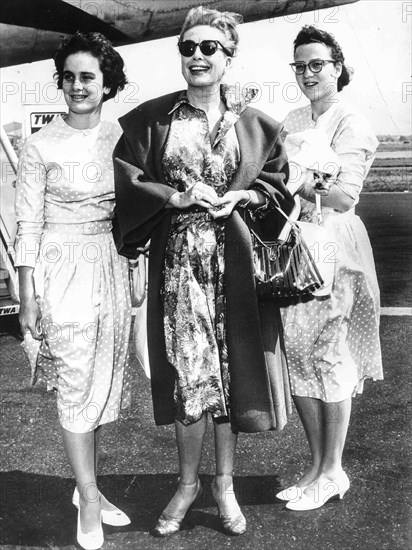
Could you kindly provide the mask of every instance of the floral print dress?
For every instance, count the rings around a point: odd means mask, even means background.
[[[175,395],[176,419],[187,425],[198,421],[205,412],[211,412],[216,419],[228,417],[229,389],[229,375],[226,336],[224,270],[225,224],[221,221],[216,221],[203,209],[195,209],[173,212],[165,259],[163,292],[165,336],[168,360],[176,371]],[[182,93],[172,111],[172,120],[163,158],[163,170],[169,184],[182,193],[198,181],[211,186],[219,196],[223,196],[240,162],[239,146],[234,126],[244,108],[253,96],[249,96],[240,102],[231,102],[232,94],[229,87],[222,87],[222,97],[227,107],[216,136],[212,143],[206,114],[189,103],[186,92]]]

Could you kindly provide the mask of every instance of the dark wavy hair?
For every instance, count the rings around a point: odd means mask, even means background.
[[[182,27],[179,39],[179,43],[183,38],[185,33],[192,28],[197,26],[204,25],[219,29],[221,31],[226,35],[228,42],[225,46],[231,53],[232,57],[236,56],[239,42],[239,34],[237,30],[237,25],[243,22],[243,17],[239,14],[231,12],[221,12],[217,10],[206,8],[202,6],[199,6],[190,10],[187,15]]]
[[[312,25],[306,25],[299,32],[294,42],[294,53],[296,53],[296,49],[300,46],[312,43],[321,43],[331,49],[331,56],[333,60],[342,64],[342,72],[337,82],[337,89],[339,93],[346,85],[348,85],[352,77],[353,70],[345,65],[345,59],[341,48],[333,35]]]
[[[106,37],[99,33],[95,32],[84,34],[78,31],[74,35],[63,40],[60,46],[54,55],[54,59],[56,70],[55,76],[58,89],[62,89],[64,65],[67,57],[78,52],[84,52],[89,53],[98,59],[100,69],[103,74],[103,85],[111,90],[103,96],[103,102],[114,97],[118,91],[123,89],[127,83],[127,79],[124,72],[124,61],[118,52],[113,48],[112,44]]]

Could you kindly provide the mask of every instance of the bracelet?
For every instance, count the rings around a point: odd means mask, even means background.
[[[267,209],[270,203],[268,198],[265,194],[265,203],[256,208],[255,211],[256,213],[261,212]]]
[[[246,190],[246,194],[247,193],[249,198],[248,199],[245,203],[240,204],[239,202],[238,204],[239,206],[244,209],[248,206],[252,199],[250,192]]]

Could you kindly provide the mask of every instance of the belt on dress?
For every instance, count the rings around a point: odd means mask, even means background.
[[[112,229],[112,220],[105,220],[103,221],[98,221],[79,223],[62,223],[46,222],[44,225],[44,230],[51,231],[60,232],[64,232],[88,235],[96,235],[101,234],[110,233]]]

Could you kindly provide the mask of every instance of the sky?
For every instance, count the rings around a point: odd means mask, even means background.
[[[411,63],[411,44],[412,2],[397,0],[362,0],[358,3],[242,25],[240,29],[240,52],[226,78],[227,82],[242,87],[252,85],[260,90],[255,106],[281,121],[289,111],[306,103],[298,89],[292,72],[288,64],[292,61],[292,46],[295,36],[304,24],[314,24],[334,34],[341,46],[348,65],[354,69],[353,82],[341,93],[363,111],[377,134],[411,134],[412,98]],[[160,40],[118,48],[126,63],[129,85],[116,99],[105,104],[103,117],[112,121],[146,100],[185,87],[176,46],[176,37]],[[44,105],[46,110],[61,109],[52,77],[54,70],[53,62],[49,60],[2,69],[0,74],[2,91],[1,106],[2,123],[23,120],[27,104]]]

